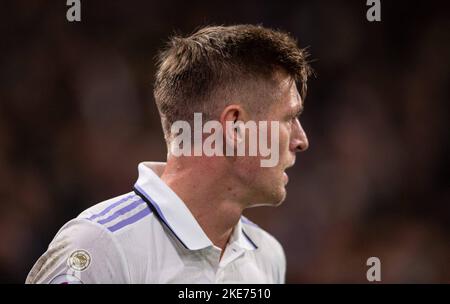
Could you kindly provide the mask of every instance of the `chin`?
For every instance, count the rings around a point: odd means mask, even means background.
[[[278,206],[280,205],[285,201],[287,194],[285,187],[283,186],[278,195],[277,199],[273,201],[277,202],[272,205],[274,206]]]
[[[271,205],[276,206],[278,206],[282,204],[286,198],[287,194],[286,186],[287,182],[287,181],[284,176],[280,176],[280,178],[275,181],[274,182],[271,186],[272,186],[271,197]]]
[[[264,193],[264,195],[258,197],[260,198],[250,207],[265,206],[269,206],[276,207],[282,204],[286,198],[286,190],[284,185],[279,185],[281,186],[275,187],[272,186],[269,190],[259,192],[260,194]]]

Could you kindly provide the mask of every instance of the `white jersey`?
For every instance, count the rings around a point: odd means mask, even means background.
[[[26,283],[200,283],[284,283],[286,263],[283,249],[275,238],[242,216],[233,231],[222,258],[220,249],[211,242],[185,204],[159,177],[164,167],[164,163],[140,163],[139,168],[139,177],[134,187],[134,191],[98,204],[84,211],[76,218],[65,224],[55,236],[48,249],[38,260],[27,277]]]

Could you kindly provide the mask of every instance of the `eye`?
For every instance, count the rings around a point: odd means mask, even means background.
[[[296,124],[296,120],[299,118],[296,116],[291,116],[289,120],[288,121],[289,125],[292,126]]]
[[[289,115],[286,120],[291,123],[292,122],[294,122],[297,117],[298,116],[293,115]]]
[[[295,122],[295,120],[299,120],[302,113],[302,109],[294,113],[289,114],[287,117],[287,121],[291,122]]]
[[[291,121],[295,121],[296,119],[300,120],[300,117],[303,111],[303,108],[302,108],[299,110],[291,116]]]

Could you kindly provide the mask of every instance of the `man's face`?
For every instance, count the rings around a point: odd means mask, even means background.
[[[285,170],[294,165],[296,157],[296,152],[305,151],[308,147],[308,140],[299,120],[299,116],[303,109],[303,103],[296,86],[295,82],[289,76],[279,76],[275,94],[277,100],[270,105],[267,110],[258,116],[255,122],[267,120],[270,126],[270,121],[277,121],[279,124],[278,139],[279,153],[279,161],[274,167],[261,167],[261,157],[252,157],[246,156],[239,164],[241,174],[245,174],[244,178],[246,182],[252,201],[250,202],[251,206],[262,205],[278,205],[283,202],[286,196],[286,185],[288,181],[288,177]],[[270,138],[271,128],[268,128],[269,132],[267,137]],[[276,149],[271,147],[273,154]]]

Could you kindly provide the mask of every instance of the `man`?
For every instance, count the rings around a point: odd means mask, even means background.
[[[243,209],[259,205],[278,206],[285,198],[288,179],[285,170],[295,163],[295,152],[307,150],[308,141],[298,119],[302,109],[309,69],[305,53],[288,34],[254,25],[205,27],[187,38],[174,37],[160,56],[154,91],[168,148],[167,163],[144,162],[139,165],[139,177],[131,192],[103,202],[88,209],[62,227],[43,256],[38,260],[28,276],[26,283],[284,283],[286,264],[282,247],[272,236],[242,216]],[[204,119],[217,121],[224,131],[213,148],[221,150],[244,142],[245,155],[205,155],[180,155],[176,153],[179,133],[172,127],[178,121],[193,122],[194,113],[201,113]],[[251,139],[241,125],[229,126],[229,122],[276,122],[276,128],[270,127],[277,140],[277,163],[271,166],[261,166],[262,154],[249,155]],[[186,143],[188,150],[201,148],[206,136],[202,136],[199,141]]]

